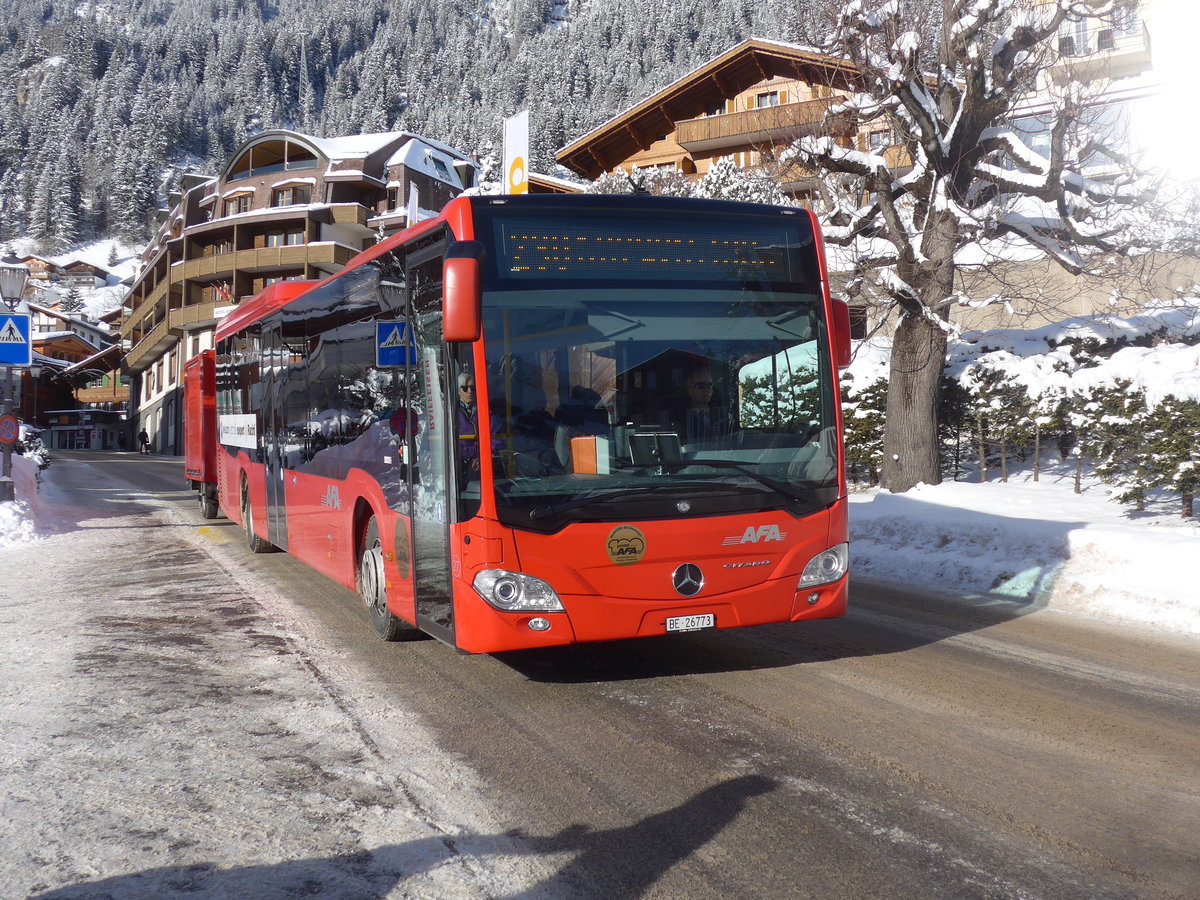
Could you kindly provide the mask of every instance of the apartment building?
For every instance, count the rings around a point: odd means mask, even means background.
[[[1162,173],[1161,198],[1170,193],[1172,180],[1195,177],[1191,158],[1185,158],[1183,171],[1171,171],[1175,161],[1190,153],[1194,128],[1190,82],[1192,69],[1191,31],[1178,17],[1183,8],[1160,0],[1126,0],[1101,17],[1073,17],[1063,22],[1052,44],[1036,90],[1018,104],[1013,125],[1032,149],[1047,155],[1050,132],[1065,93],[1083,106],[1081,122],[1090,133],[1092,148],[1081,173],[1100,182],[1126,172],[1131,164]],[[1123,270],[1100,275],[1071,275],[1046,258],[992,264],[988,270],[963,275],[963,288],[969,295],[984,297],[1010,290],[1010,285],[1037,286],[1037,292],[1049,300],[1050,318],[1111,312],[1130,314],[1155,301],[1193,290],[1200,281],[1200,265],[1194,257],[1147,254],[1130,259]],[[1043,319],[1035,304],[998,318],[996,307],[956,312],[956,319],[967,329],[1014,324],[1040,324]]]
[[[216,322],[240,302],[278,280],[323,278],[341,269],[355,255],[378,240],[407,226],[414,192],[418,211],[435,211],[477,181],[477,166],[462,154],[441,143],[405,131],[320,139],[283,129],[256,134],[236,150],[216,177],[188,179],[144,254],[126,298],[120,332],[125,348],[124,368],[131,379],[129,434],[146,429],[157,452],[180,453],[182,445],[182,373],[185,360],[211,346]]]

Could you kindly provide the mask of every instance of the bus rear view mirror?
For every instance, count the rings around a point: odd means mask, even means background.
[[[481,267],[482,245],[474,241],[461,241],[450,245],[444,265],[443,337],[448,342],[470,342],[479,339],[481,328]]]
[[[834,349],[835,361],[838,368],[847,368],[851,362],[851,327],[849,306],[846,302],[838,299],[833,299],[831,303],[832,307],[832,332],[831,336]]]

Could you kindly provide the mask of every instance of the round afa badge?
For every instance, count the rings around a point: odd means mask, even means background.
[[[644,533],[632,525],[621,525],[616,527],[609,533],[606,544],[606,551],[609,558],[616,565],[632,565],[641,560],[645,554],[646,548],[646,541]]]

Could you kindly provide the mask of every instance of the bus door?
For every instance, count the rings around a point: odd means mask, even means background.
[[[264,458],[266,497],[267,540],[278,548],[286,550],[288,546],[284,481],[287,441],[285,414],[285,395],[287,384],[288,354],[277,323],[264,323],[262,335],[262,367],[263,395],[265,400],[262,419],[264,432],[262,439]]]
[[[452,464],[454,399],[449,396],[452,381],[442,332],[442,285],[443,247],[441,243],[409,255],[407,262],[410,303],[409,320],[413,328],[416,361],[415,396],[419,398],[419,420],[414,450],[415,465],[409,467],[416,625],[433,635],[453,644],[454,626],[450,565],[450,521],[457,507]]]

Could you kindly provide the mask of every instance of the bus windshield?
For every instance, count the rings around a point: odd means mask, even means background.
[[[710,515],[784,509],[800,516],[830,505],[838,498],[836,410],[817,250],[808,217],[770,206],[748,215],[744,205],[715,205],[685,216],[667,207],[631,217],[626,210],[594,208],[573,216],[520,215],[519,206],[481,215],[495,249],[484,287],[484,334],[497,515],[512,526],[552,532],[572,522]]]

